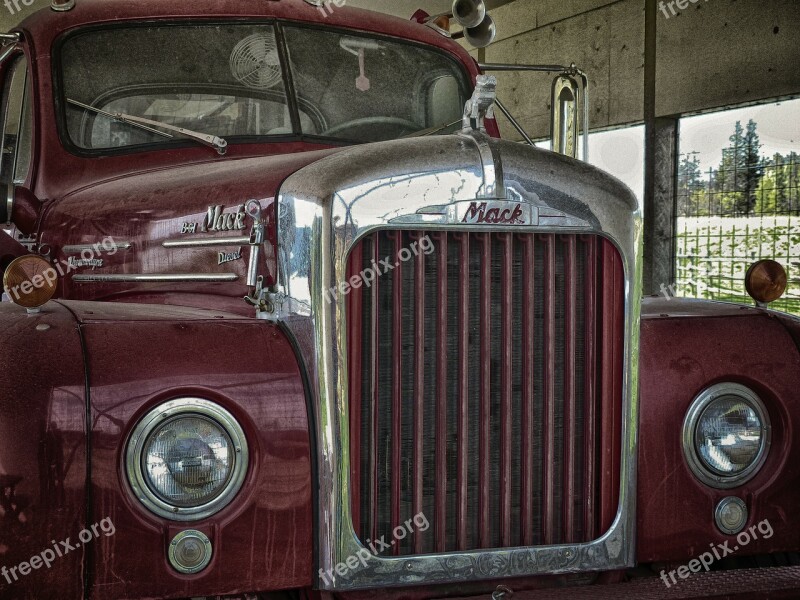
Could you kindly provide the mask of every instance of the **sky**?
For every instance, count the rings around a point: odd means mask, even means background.
[[[644,125],[591,134],[589,138],[589,163],[594,165],[610,173],[622,181],[632,189],[639,199],[643,199],[644,191]]]
[[[776,151],[786,155],[791,151],[800,152],[800,99],[782,102],[748,107],[739,109],[684,118],[681,122],[680,143],[680,153],[697,152],[701,165],[701,170],[706,173],[709,168],[717,168],[721,159],[721,149],[729,145],[729,137],[733,134],[736,121],[741,121],[744,127],[751,118],[757,123],[757,131],[762,145],[762,156],[772,156]]]
[[[720,162],[723,148],[727,147],[738,119],[744,127],[750,118],[757,122],[763,156],[772,156],[776,151],[785,155],[792,151],[800,153],[800,99],[705,114],[682,118],[680,125],[680,153],[696,152],[703,172],[707,172],[709,168],[717,168]],[[644,126],[639,125],[590,135],[589,148],[589,162],[622,180],[642,199],[644,188]],[[549,148],[549,142],[542,142],[540,147]]]

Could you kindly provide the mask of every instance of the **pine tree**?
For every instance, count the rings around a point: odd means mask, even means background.
[[[765,172],[758,189],[756,193],[757,197],[757,201],[755,207],[755,212],[760,215],[772,215],[777,214],[780,210],[777,205],[776,190],[776,177],[779,170],[775,167],[775,163],[780,164],[777,160],[777,154],[774,160],[765,159]]]
[[[719,214],[728,215],[751,215],[758,200],[757,192],[764,172],[760,154],[761,145],[757,131],[757,124],[750,120],[745,131],[740,121],[736,122],[734,133],[729,137],[730,147],[723,149],[722,158],[716,179],[715,187],[718,197]]]
[[[800,214],[800,155],[793,151],[785,158],[786,187],[787,195],[787,203],[789,214]]]
[[[679,164],[678,177],[678,215],[686,217],[700,214],[704,185],[700,168],[700,162],[697,157],[697,153],[691,153],[683,156]]]
[[[791,210],[787,185],[788,180],[787,175],[786,159],[780,154],[776,153],[773,157],[772,163],[774,170],[774,174],[773,178],[774,182],[775,209],[777,214],[790,214]]]
[[[742,204],[739,211],[747,216],[752,214],[758,200],[757,193],[760,182],[764,175],[764,170],[760,153],[762,145],[757,132],[757,124],[751,119],[748,123],[743,140],[742,156],[743,160],[742,168],[744,168]]]

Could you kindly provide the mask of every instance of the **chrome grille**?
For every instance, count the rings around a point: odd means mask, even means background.
[[[350,253],[348,279],[386,258],[397,267],[347,296],[353,526],[362,540],[390,537],[392,530],[422,512],[430,527],[421,532],[418,526],[386,553],[400,555],[592,541],[609,527],[618,506],[624,280],[620,255],[608,241],[594,235],[384,231],[365,237]],[[407,248],[428,248],[429,254],[419,251],[404,263],[398,259]]]

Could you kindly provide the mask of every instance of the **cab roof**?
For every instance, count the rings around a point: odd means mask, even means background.
[[[86,25],[119,24],[126,21],[175,20],[191,19],[214,20],[276,19],[350,29],[398,37],[438,47],[457,55],[467,65],[475,64],[472,57],[456,42],[419,23],[368,10],[336,5],[335,0],[326,0],[322,7],[316,7],[303,0],[196,0],[176,2],[172,0],[76,0],[75,8],[65,12],[54,11],[48,6],[29,16],[14,31],[24,31],[36,45],[50,47],[55,39],[66,31]]]

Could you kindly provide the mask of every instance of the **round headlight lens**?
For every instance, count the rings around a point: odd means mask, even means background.
[[[178,507],[192,507],[209,502],[219,495],[230,479],[235,458],[235,451],[230,437],[221,426],[208,418],[197,416],[173,417],[156,428],[145,443],[143,458],[143,468],[149,488],[165,502]]]
[[[217,404],[198,398],[185,398],[164,403],[146,414],[135,427],[129,439],[126,456],[126,469],[132,490],[141,503],[151,511],[166,518],[182,521],[198,520],[216,513],[231,501],[243,484],[248,462],[248,448],[242,428],[229,412]]]
[[[751,466],[758,456],[762,444],[763,432],[763,425],[757,412],[749,403],[733,396],[726,396],[715,401],[706,408],[699,419],[695,441],[697,451],[704,463],[713,471],[721,475],[737,475]]]
[[[694,474],[706,484],[719,488],[728,488],[740,485],[754,476],[765,460],[769,443],[770,429],[767,412],[763,404],[753,391],[738,384],[727,383],[714,386],[704,391],[693,403],[687,415],[684,425],[684,450],[687,460]]]

